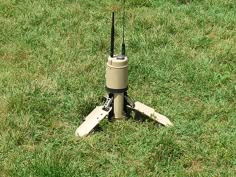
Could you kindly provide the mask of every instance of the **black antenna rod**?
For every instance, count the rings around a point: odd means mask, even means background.
[[[123,39],[122,42],[121,55],[124,56],[125,56],[126,52],[125,37],[125,0],[123,2],[123,37],[122,35]]]
[[[111,49],[110,53],[110,57],[113,57],[114,55],[114,49],[115,35],[115,29],[114,22],[115,24],[114,12],[112,12],[112,20],[111,35],[111,46],[110,51]]]

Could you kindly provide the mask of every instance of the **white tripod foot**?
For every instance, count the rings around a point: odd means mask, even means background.
[[[77,129],[75,133],[75,136],[85,137],[86,136],[92,131],[95,126],[99,124],[99,122],[105,118],[109,113],[111,110],[111,108],[107,111],[102,108],[105,106],[97,106],[85,119],[85,120]]]
[[[160,114],[156,112],[155,111],[154,109],[143,104],[139,102],[135,102],[135,104],[133,105],[135,105],[133,109],[151,118],[156,121],[165,126],[173,126],[173,125],[168,118],[163,115]]]

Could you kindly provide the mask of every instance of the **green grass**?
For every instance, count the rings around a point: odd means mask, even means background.
[[[236,176],[236,31],[236,2],[232,0],[193,0],[189,3],[173,0],[127,0],[127,31],[126,36],[129,61],[129,95],[133,98],[153,107],[159,112],[169,117],[175,126],[171,128],[162,127],[152,121],[141,123],[132,120],[110,123],[106,120],[101,123],[102,131],[94,133],[83,139],[75,138],[74,132],[84,118],[100,101],[105,92],[104,86],[105,63],[107,58],[109,46],[110,21],[112,9],[120,9],[120,2],[113,0],[76,1],[72,0],[51,0],[29,1],[1,0],[0,5],[0,176],[38,176],[42,177],[75,176],[225,176]],[[122,13],[117,12],[116,52],[120,49]]]

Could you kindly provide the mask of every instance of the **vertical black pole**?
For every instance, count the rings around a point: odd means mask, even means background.
[[[110,53],[110,57],[113,57],[114,55],[114,49],[115,35],[115,29],[114,25],[115,21],[114,16],[114,12],[112,12],[112,20],[111,35],[111,48],[109,49],[111,49]]]
[[[126,52],[125,39],[125,0],[123,2],[123,37],[122,44],[121,55],[124,56],[125,56]]]

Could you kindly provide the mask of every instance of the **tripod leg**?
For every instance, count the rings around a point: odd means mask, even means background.
[[[77,129],[75,133],[76,136],[84,137],[88,135],[93,129],[96,125],[98,125],[100,121],[104,119],[109,113],[111,110],[111,108],[107,111],[103,109],[103,106],[97,106],[85,119],[85,120]]]
[[[133,110],[137,111],[143,114],[160,123],[165,126],[173,126],[173,125],[168,118],[156,112],[155,111],[154,109],[143,104],[139,102],[135,102],[135,106],[134,106]]]

